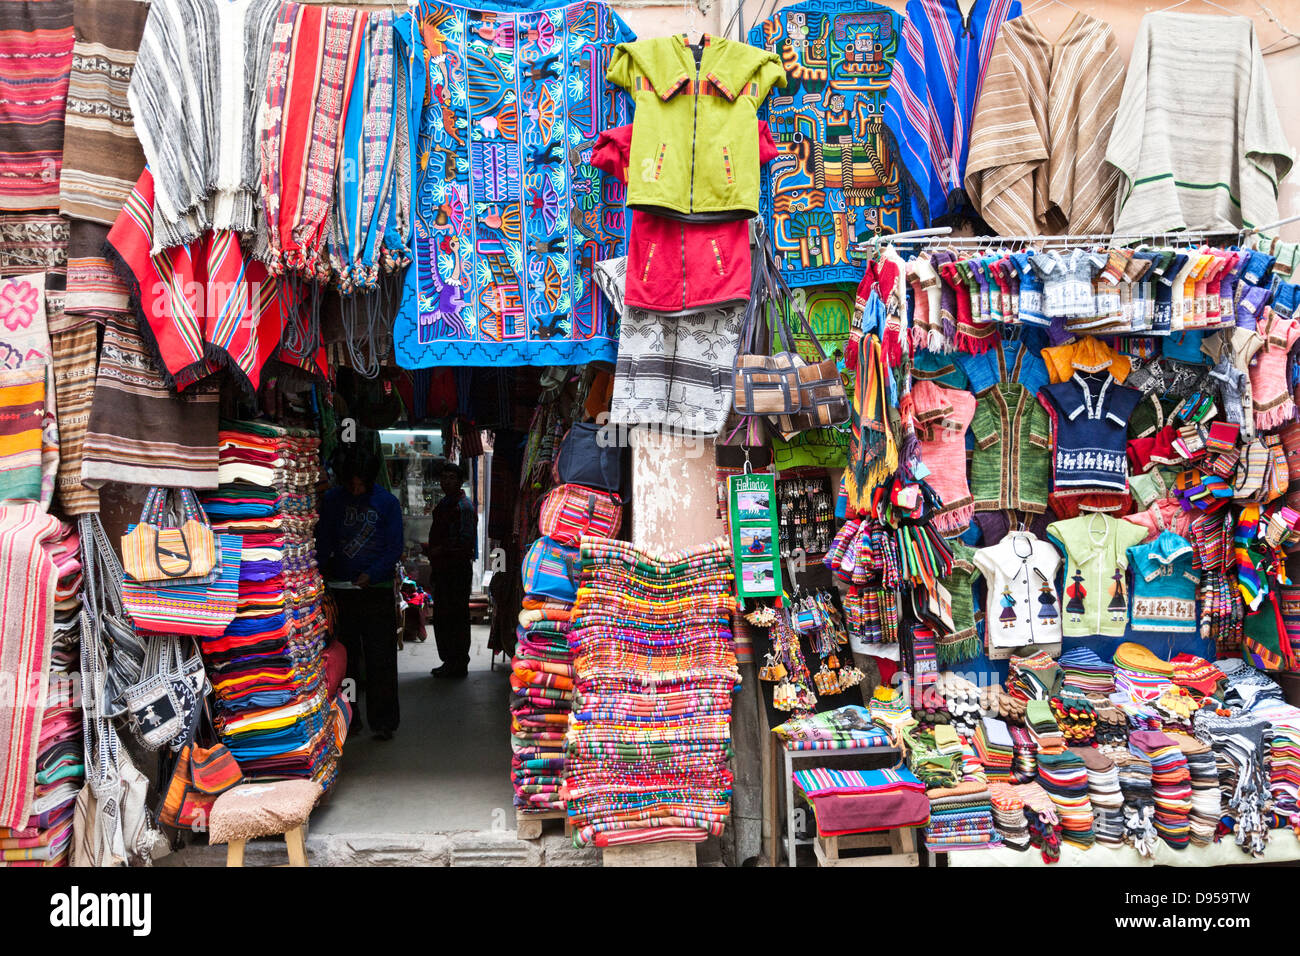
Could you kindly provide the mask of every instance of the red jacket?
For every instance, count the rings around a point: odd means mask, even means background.
[[[703,309],[741,303],[748,300],[751,281],[751,266],[748,221],[711,222],[671,219],[643,211],[628,210],[631,219],[625,305],[671,315],[697,312]],[[601,131],[592,155],[592,165],[626,183],[630,152],[632,125]],[[766,122],[758,122],[760,164],[768,162],[778,154]]]

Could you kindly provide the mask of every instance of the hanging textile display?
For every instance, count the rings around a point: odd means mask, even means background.
[[[749,31],[749,44],[779,55],[786,77],[785,88],[768,97],[759,115],[766,120],[781,155],[765,172],[759,207],[784,278],[791,287],[859,281],[863,266],[850,255],[851,246],[876,234],[912,228],[905,181],[884,126],[884,105],[902,31],[902,16],[886,7],[866,0],[809,0],[781,10]]]
[[[1277,184],[1291,171],[1295,156],[1282,128],[1252,19],[1160,11],[1145,15],[1139,27],[1113,133],[1105,160],[1120,170],[1122,178],[1115,230],[1123,232],[1163,232],[1184,229],[1234,230],[1269,224],[1278,218]],[[1195,64],[1198,87],[1214,91],[1217,107],[1209,112],[1193,97],[1183,96],[1189,64]]]
[[[23,828],[31,812],[50,663],[58,571],[50,552],[61,533],[62,524],[34,502],[0,508],[0,590],[5,596],[3,618],[0,623],[5,638],[0,643],[0,685],[10,688],[6,719],[0,721],[0,827]]]
[[[69,218],[111,225],[145,167],[144,155],[133,126],[127,91],[150,6],[134,0],[92,0],[77,3],[74,16],[75,36],[63,144],[63,163],[59,178],[60,212]]]
[[[257,108],[265,83],[271,31],[279,5],[278,0],[158,0],[152,3],[129,88],[129,100],[137,135],[158,189],[151,237],[154,254],[198,240],[210,228],[252,234],[257,219]]]
[[[616,353],[616,322],[593,280],[594,263],[624,253],[623,186],[602,177],[589,161],[599,132],[630,121],[628,98],[610,91],[603,81],[614,45],[632,38],[625,24],[604,3],[589,2],[526,13],[494,12],[427,2],[420,6],[415,59],[428,62],[428,94],[420,120],[414,200],[414,262],[407,272],[395,332],[396,355],[400,366],[578,364],[598,358],[612,362]]]
[[[954,218],[969,218],[974,213],[966,199],[964,185],[970,130],[977,100],[1002,24],[1022,13],[1019,0],[976,0],[965,14],[958,0],[910,0],[884,106],[884,122],[894,142],[912,203],[911,218],[920,227]]]
[[[94,394],[98,353],[98,328],[93,322],[68,331],[51,335],[59,442],[59,458],[55,492],[62,514],[72,516],[99,511],[99,492],[82,484],[83,447]]]
[[[17,0],[0,5],[0,78],[0,210],[34,210],[58,206],[66,102],[73,45],[73,0]]]
[[[198,384],[179,397],[169,391],[142,338],[134,314],[112,315],[105,324],[93,399],[82,448],[82,484],[97,489],[106,481],[185,488],[213,488],[218,484],[217,431],[220,397],[214,382]]]
[[[1081,14],[1073,18],[1055,43],[1050,42],[1031,18],[1023,15],[1006,23],[999,34],[974,113],[964,182],[973,208],[998,234],[1109,233],[1112,226],[1119,172],[1104,162],[1121,94],[1123,65],[1112,29],[1103,21]]]
[[[0,281],[0,372],[6,373],[6,409],[4,435],[14,434],[16,441],[12,447],[0,446],[5,453],[0,460],[7,475],[0,479],[0,497],[34,498],[47,508],[52,499],[59,460],[59,443],[53,356],[47,323],[44,276],[37,274]],[[39,452],[39,478],[33,495],[33,439],[32,427],[38,416],[40,421]]]

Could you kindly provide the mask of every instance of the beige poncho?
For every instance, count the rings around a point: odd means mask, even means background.
[[[1079,12],[1053,44],[1027,16],[1008,21],[1000,32],[974,115],[965,183],[972,204],[998,234],[1102,233],[1111,229],[1119,173],[1103,162],[1120,99],[1123,65],[1109,25]]]
[[[1122,233],[1195,229],[1234,231],[1268,224],[1278,218],[1277,187],[1293,166],[1294,154],[1282,130],[1252,20],[1245,18],[1156,11],[1145,16],[1140,25],[1119,110],[1106,157],[1123,174],[1114,229]]]

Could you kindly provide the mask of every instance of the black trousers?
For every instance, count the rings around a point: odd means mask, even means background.
[[[471,641],[469,602],[471,591],[473,565],[467,561],[450,567],[432,570],[431,578],[431,594],[433,601],[431,620],[438,652],[442,663],[452,670],[464,669],[468,666]]]
[[[389,587],[369,587],[358,590],[334,590],[338,613],[338,635],[348,653],[347,674],[365,700],[365,715],[371,729],[377,732],[397,730],[400,718],[397,673],[396,611],[393,593]],[[359,700],[353,712],[361,714]]]

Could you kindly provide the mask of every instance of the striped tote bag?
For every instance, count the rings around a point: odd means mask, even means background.
[[[554,488],[542,502],[539,523],[542,534],[560,544],[576,545],[583,534],[614,538],[622,524],[622,508],[617,496],[575,484],[563,484]]]
[[[146,634],[176,634],[210,638],[220,637],[237,613],[243,536],[231,534],[216,534],[220,553],[220,576],[212,583],[158,586],[140,584],[129,580],[122,581],[122,599],[137,631]]]

